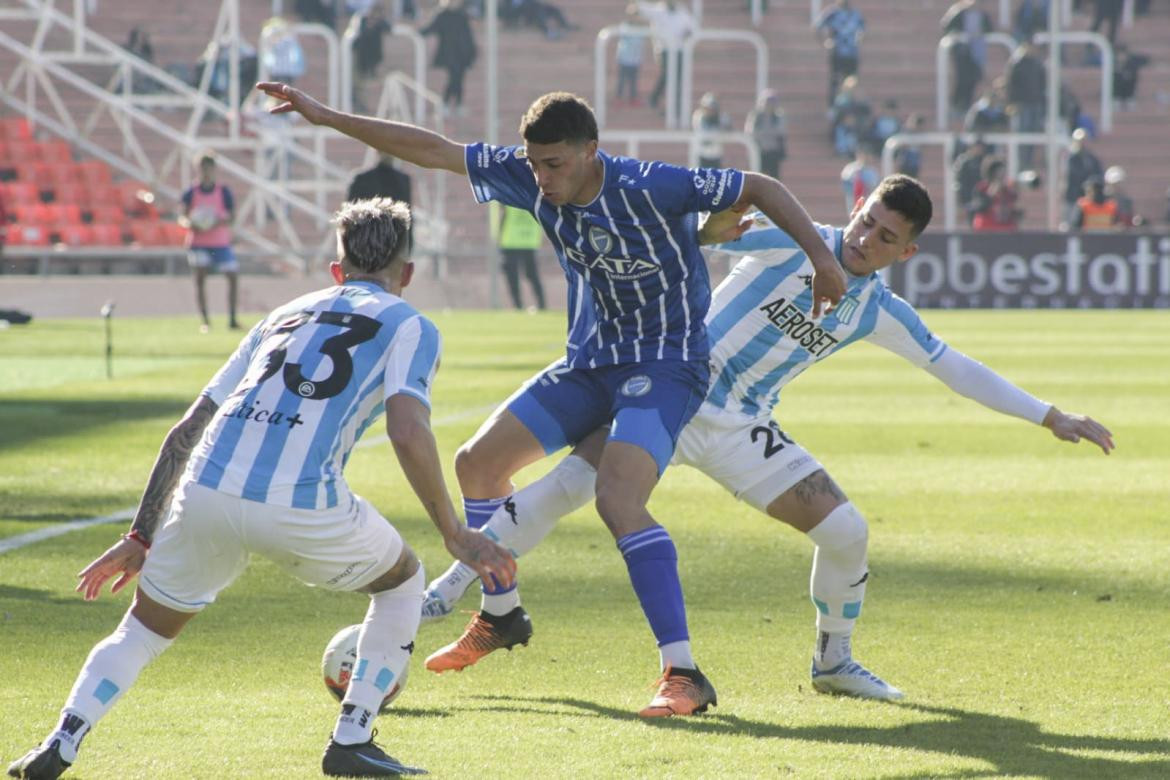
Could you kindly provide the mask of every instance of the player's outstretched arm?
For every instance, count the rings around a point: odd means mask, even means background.
[[[1074,443],[1080,443],[1081,439],[1085,439],[1097,445],[1107,456],[1114,447],[1112,433],[1102,425],[1091,418],[1081,415],[1065,413],[1052,405],[1041,424],[1050,430],[1058,439]]]
[[[437,133],[414,125],[341,112],[326,106],[301,90],[279,82],[260,82],[256,88],[280,102],[269,110],[274,114],[297,112],[312,124],[327,126],[381,151],[425,168],[446,170],[462,175],[467,173],[463,146]]]
[[[814,276],[812,285],[813,301],[812,315],[817,318],[821,313],[823,304],[835,305],[843,296],[846,288],[845,275],[833,253],[824,243],[805,209],[784,185],[774,178],[759,173],[745,172],[743,190],[740,198],[736,205],[753,204],[796,241],[805,252],[814,266]]]
[[[1040,424],[1050,429],[1057,438],[1074,443],[1086,439],[1098,445],[1106,455],[1114,448],[1111,431],[1086,416],[1065,414],[1056,407],[1038,399],[1012,383],[981,363],[952,348],[948,348],[935,362],[926,366],[926,370],[956,392],[978,402],[991,409]]]
[[[76,588],[88,601],[97,598],[105,582],[116,575],[121,575],[111,588],[111,592],[117,593],[134,578],[142,568],[151,540],[170,503],[171,496],[186,465],[190,454],[218,407],[210,398],[201,395],[165,438],[150,474],[146,488],[140,501],[129,533],[78,574],[80,581]]]
[[[449,552],[456,558],[470,567],[486,582],[491,575],[505,588],[514,580],[516,565],[510,553],[482,534],[467,528],[457,517],[444,481],[436,444],[429,422],[429,410],[421,401],[410,395],[398,392],[386,401],[386,429],[404,473],[417,496],[440,533]]]
[[[723,211],[709,214],[698,231],[698,239],[701,246],[732,242],[740,238],[750,228],[753,223],[752,219],[744,216],[749,206],[745,201]]]

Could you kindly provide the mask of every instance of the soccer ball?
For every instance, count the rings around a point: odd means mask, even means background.
[[[361,625],[355,624],[342,629],[335,634],[328,644],[322,659],[322,672],[325,685],[332,695],[339,701],[343,699],[357,661],[357,643]],[[409,663],[385,696],[379,709],[379,713],[385,713],[404,688],[407,681],[409,669]]]
[[[201,232],[209,230],[214,226],[217,219],[217,215],[215,211],[209,208],[204,208],[200,207],[192,211],[189,218],[193,229]]]

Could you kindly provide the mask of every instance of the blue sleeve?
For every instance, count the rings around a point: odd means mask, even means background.
[[[743,173],[737,169],[699,168],[690,169],[663,163],[653,163],[646,172],[654,200],[661,212],[673,216],[704,211],[716,212],[725,210],[734,204],[742,193],[744,182]]]
[[[230,189],[225,184],[222,188],[223,206],[230,212],[234,212],[234,198]]]
[[[524,157],[524,148],[517,146],[501,146],[476,143],[465,146],[465,162],[471,187],[477,202],[484,203],[494,200],[532,213],[538,194],[538,189],[535,178]]]

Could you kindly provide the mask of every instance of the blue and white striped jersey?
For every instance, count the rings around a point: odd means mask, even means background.
[[[714,293],[707,322],[711,345],[712,379],[705,407],[752,417],[771,412],[783,386],[813,364],[862,338],[888,349],[921,367],[935,361],[946,351],[946,344],[932,334],[911,306],[891,291],[877,272],[860,278],[847,272],[847,291],[835,309],[818,320],[811,319],[813,265],[796,241],[761,214],[755,214],[755,224],[739,240],[715,246],[719,250],[745,255]],[[817,224],[819,233],[841,262],[843,229]]]
[[[208,487],[253,501],[307,509],[334,507],[349,492],[341,473],[352,449],[365,430],[383,413],[385,399],[403,392],[429,405],[429,391],[439,364],[441,341],[437,328],[402,299],[369,282],[356,281],[307,294],[276,310],[254,328],[202,392],[219,406],[190,459],[186,477]]]
[[[743,189],[743,173],[734,169],[693,169],[597,153],[604,166],[604,184],[591,204],[555,206],[542,197],[522,147],[479,144],[466,146],[466,163],[473,192],[479,203],[495,200],[533,213],[552,242],[568,281],[568,365],[578,368],[659,360],[706,360],[707,344],[703,321],[710,303],[710,280],[696,237],[696,212],[724,210],[737,201]]]

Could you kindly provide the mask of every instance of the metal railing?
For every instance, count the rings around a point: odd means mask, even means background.
[[[742,145],[746,150],[748,157],[748,168],[752,170],[760,170],[760,154],[758,145],[751,135],[743,132],[725,131],[700,134],[687,130],[627,130],[603,129],[600,133],[601,144],[612,154],[611,144],[624,144],[626,156],[639,158],[641,145],[645,143],[662,144],[677,144],[687,146],[687,166],[694,167],[698,161],[700,144],[705,140]]]
[[[1063,136],[1052,136],[1046,133],[971,133],[929,132],[925,133],[899,133],[887,139],[882,151],[882,175],[886,176],[894,172],[894,157],[898,148],[905,146],[934,145],[941,147],[943,156],[943,200],[944,228],[949,231],[958,228],[958,206],[954,171],[952,165],[956,144],[960,139],[969,144],[978,137],[993,145],[1002,144],[1008,146],[1007,167],[1009,178],[1015,179],[1019,171],[1019,145],[1045,146],[1055,142],[1061,149],[1066,149],[1071,140]],[[1047,186],[1050,190],[1049,209],[1051,213],[1053,201],[1052,191],[1059,186],[1060,174],[1051,168],[1046,172]],[[1060,214],[1048,213],[1049,225],[1054,225],[1060,221]]]
[[[754,99],[767,88],[769,63],[767,44],[759,33],[743,30],[703,29],[698,31],[684,42],[683,51],[683,71],[682,100],[678,120],[674,127],[683,127],[689,125],[689,118],[692,108],[694,76],[694,49],[700,42],[713,41],[738,42],[747,43],[755,49],[755,61],[756,71]]]
[[[425,114],[426,100],[423,95],[426,90],[427,77],[426,54],[426,42],[413,26],[401,24],[393,24],[390,35],[403,38],[409,41],[412,48],[413,83],[419,86],[414,104],[414,115],[421,118]],[[340,105],[343,111],[353,112],[353,47],[357,32],[352,25],[346,31],[342,38],[340,47],[341,101],[331,105]]]
[[[1112,48],[1102,34],[1084,31],[1063,31],[1057,36],[1061,44],[1082,43],[1095,46],[1099,50],[1101,58],[1100,79],[1100,124],[1102,132],[1111,132],[1113,124],[1113,74],[1114,64]],[[963,40],[962,35],[947,35],[940,39],[936,51],[936,126],[941,131],[948,126],[948,103],[947,92],[950,81],[950,50],[954,44]],[[983,37],[988,44],[1005,47],[1010,54],[1019,44],[1009,34],[992,32]],[[1033,36],[1037,44],[1051,44],[1053,35],[1044,31]]]

